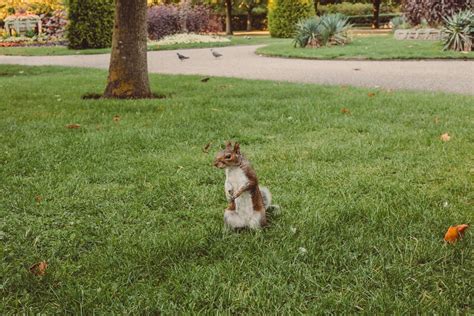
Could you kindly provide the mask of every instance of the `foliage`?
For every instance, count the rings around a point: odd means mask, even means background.
[[[44,33],[49,36],[57,37],[61,38],[65,36],[65,33],[68,22],[67,18],[67,14],[65,10],[55,10],[50,16],[46,15],[42,15],[42,28]]]
[[[197,5],[193,6],[187,5],[182,5],[178,6],[172,5],[161,5],[157,6],[148,7],[148,15],[147,22],[149,39],[158,40],[166,36],[179,33],[189,32],[193,32],[197,33],[202,32],[217,32],[221,30],[221,25],[217,16],[212,14],[210,7],[202,5]]]
[[[318,11],[321,15],[333,13],[340,13],[348,16],[373,15],[373,3],[357,3],[343,2],[341,3],[322,5],[318,5]],[[397,12],[397,8],[384,4],[380,5],[380,13],[393,13]]]
[[[406,20],[407,19],[403,16],[399,16],[392,18],[390,21],[390,25],[392,29],[392,31],[394,31],[398,29],[405,29],[410,27],[410,26]]]
[[[470,51],[473,49],[474,29],[474,13],[469,10],[465,10],[445,19],[445,24],[443,28],[443,31],[445,35],[444,44],[444,48],[445,50],[449,49],[457,51]]]
[[[62,0],[31,0],[27,1],[21,0],[2,0],[0,6],[0,20],[4,19],[7,15],[16,13],[19,11],[23,11],[40,15],[42,14],[49,15],[56,10],[64,9],[64,5]]]
[[[98,48],[111,47],[114,19],[114,0],[69,0],[69,19],[70,23],[67,29],[67,35],[69,42],[69,47],[75,49]]]
[[[226,37],[220,36],[203,35],[190,33],[182,33],[180,34],[169,35],[155,42],[149,42],[149,44],[156,45],[177,45],[182,44],[203,43],[229,43],[232,41]]]
[[[177,7],[173,5],[161,5],[148,8],[147,17],[147,23],[148,35],[150,39],[157,40],[162,38],[168,35],[179,33],[180,29],[180,21],[179,12]]]
[[[269,30],[272,37],[288,38],[293,36],[296,30],[296,25],[300,20],[314,15],[314,8],[311,0],[274,0],[269,3]]]
[[[436,26],[442,23],[444,17],[451,16],[459,11],[472,8],[472,3],[468,0],[405,0],[402,4],[402,10],[408,22],[412,25],[420,25],[424,19],[430,26]]]
[[[319,17],[314,17],[300,21],[297,25],[297,31],[294,40],[294,46],[299,47],[319,47],[327,45],[343,45],[349,42],[349,38],[347,32],[352,26],[344,15],[338,14],[330,14]]]

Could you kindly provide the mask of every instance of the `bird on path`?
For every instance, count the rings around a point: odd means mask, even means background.
[[[185,56],[179,53],[177,53],[177,55],[181,62],[182,61],[186,59],[190,59],[189,58],[188,56]]]
[[[223,56],[223,55],[217,52],[212,49],[211,50],[212,54],[215,58],[219,58],[219,57]]]

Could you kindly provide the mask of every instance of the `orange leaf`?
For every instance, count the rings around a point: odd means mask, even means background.
[[[78,124],[70,124],[66,125],[67,128],[72,129],[76,129],[80,128],[80,125]]]
[[[469,228],[469,225],[467,224],[460,224],[462,225],[457,225],[456,227],[461,237],[464,235],[464,231],[468,228]]]
[[[375,93],[371,92],[369,92],[368,95],[368,97],[374,97],[375,95]]]
[[[442,141],[446,142],[450,140],[451,138],[451,136],[447,133],[445,133],[441,135],[440,138]]]
[[[470,226],[466,224],[462,224],[460,225],[454,226],[450,226],[447,231],[444,237],[444,240],[449,243],[453,243],[463,236],[464,232],[464,231]]]
[[[30,267],[29,269],[31,273],[37,276],[43,276],[45,273],[48,266],[48,264],[46,261],[42,261],[40,262],[35,264]]]
[[[349,109],[345,108],[343,108],[339,111],[343,114],[350,114],[351,113]]]

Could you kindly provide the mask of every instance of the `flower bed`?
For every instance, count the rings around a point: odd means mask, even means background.
[[[158,41],[150,41],[149,44],[156,45],[167,45],[180,44],[203,43],[229,42],[231,41],[228,38],[219,36],[204,35],[189,33],[183,33],[177,34],[167,36],[162,39]]]
[[[65,40],[61,38],[54,37],[41,35],[42,36],[25,37],[27,36],[0,38],[0,47],[15,47],[36,46],[50,46],[65,45],[67,44]]]

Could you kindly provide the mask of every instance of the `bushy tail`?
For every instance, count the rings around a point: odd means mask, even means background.
[[[270,190],[266,187],[259,187],[261,194],[262,194],[263,202],[265,210],[267,210],[271,207],[272,197]]]

